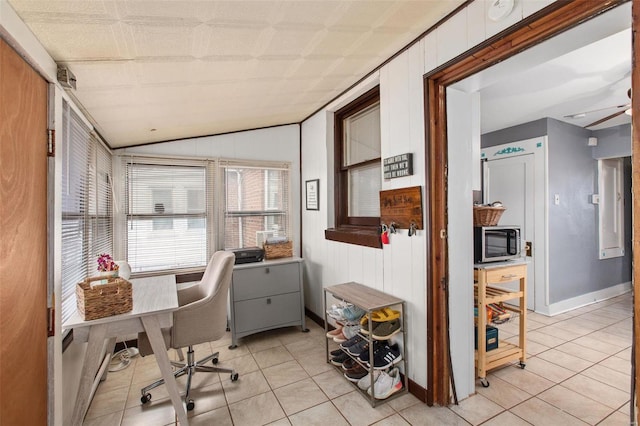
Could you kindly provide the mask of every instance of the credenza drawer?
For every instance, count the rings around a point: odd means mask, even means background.
[[[234,307],[235,316],[234,321],[236,333],[241,333],[252,330],[261,329],[266,329],[285,324],[300,321],[301,303],[301,296],[299,291],[294,293],[284,294],[235,302]]]
[[[235,270],[233,274],[233,300],[238,301],[300,291],[299,264],[297,263]]]

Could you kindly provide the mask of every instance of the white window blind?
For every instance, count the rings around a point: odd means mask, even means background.
[[[267,237],[274,236],[290,237],[290,176],[288,164],[258,166],[221,160],[220,165],[224,179],[224,205],[222,205],[224,222],[224,249],[249,247],[256,246]]]
[[[208,260],[207,207],[210,203],[208,196],[208,170],[206,162],[185,162],[170,160],[166,161],[138,158],[126,159],[126,195],[125,199],[127,240],[127,259],[133,272],[144,272],[162,270],[170,270],[206,266]]]
[[[100,253],[112,253],[113,244],[112,219],[111,177],[112,171],[111,154],[90,131],[88,127],[65,100],[63,106],[62,149],[62,271],[62,325],[76,310],[75,285],[88,276],[95,275],[97,266],[96,260]]]

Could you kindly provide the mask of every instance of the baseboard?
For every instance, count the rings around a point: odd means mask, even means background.
[[[621,295],[630,291],[632,287],[632,283],[630,282],[621,283],[604,289],[578,296],[555,303],[549,305],[547,313],[548,315],[553,316],[595,303],[599,302]]]
[[[319,316],[307,308],[305,308],[305,315],[321,327],[323,328],[325,327],[325,323],[323,318]],[[329,329],[333,329],[334,328],[329,322]]]

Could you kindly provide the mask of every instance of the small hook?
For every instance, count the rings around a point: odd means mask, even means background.
[[[389,226],[390,233],[394,234],[397,233],[397,229],[396,228],[397,224],[395,222],[391,222],[391,224]]]
[[[417,224],[413,220],[410,224],[408,232],[408,236],[410,237],[416,234],[417,228]]]

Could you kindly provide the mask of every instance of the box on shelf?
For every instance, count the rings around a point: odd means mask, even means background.
[[[116,277],[90,277],[81,282],[76,285],[76,289],[77,309],[86,322],[87,321],[115,315],[123,314],[132,310],[132,286],[130,282],[122,278]],[[104,284],[98,283],[93,283],[104,280],[108,281]]]
[[[271,244],[269,243],[264,243],[264,249],[265,259],[274,259],[278,258],[291,257],[293,256],[292,245],[292,241],[285,241]]]
[[[486,325],[486,352],[498,348],[498,328],[490,326]],[[475,349],[478,350],[478,331],[476,325],[475,330]]]

